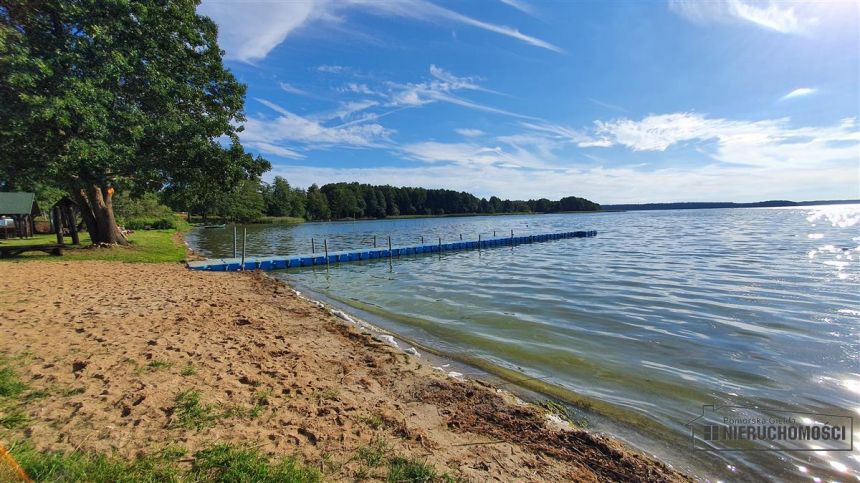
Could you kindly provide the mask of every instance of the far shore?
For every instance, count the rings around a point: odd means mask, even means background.
[[[288,458],[307,471],[302,481],[383,480],[403,475],[425,475],[415,481],[513,481],[687,481],[683,474],[612,439],[576,428],[559,411],[524,403],[511,394],[477,381],[464,381],[431,368],[424,358],[408,354],[321,304],[301,297],[285,284],[257,274],[192,272],[179,263],[129,263],[82,260],[3,263],[0,329],[5,335],[0,344],[0,373],[15,378],[21,391],[0,397],[0,420],[15,414],[14,424],[0,426],[0,440],[19,460],[24,470],[38,471],[45,451],[108,456],[123,465],[158,454],[160,464],[179,472],[196,470],[214,443],[256,452],[266,459]]]

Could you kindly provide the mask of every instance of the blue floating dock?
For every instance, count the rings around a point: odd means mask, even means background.
[[[286,256],[260,257],[245,257],[243,268],[241,258],[222,258],[188,262],[188,268],[193,270],[220,271],[259,270],[263,271],[284,269],[342,263],[419,254],[491,248],[550,241],[563,239],[593,237],[597,235],[597,231],[574,231],[567,232],[520,236],[501,237],[469,241],[461,241],[403,247],[377,248],[332,252],[328,252],[328,261],[325,254],[321,253]]]

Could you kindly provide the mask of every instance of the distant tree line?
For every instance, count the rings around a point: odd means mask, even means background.
[[[254,179],[242,181],[229,191],[212,191],[176,186],[165,189],[162,194],[163,202],[175,210],[185,211],[208,218],[242,221],[253,221],[263,217],[289,217],[313,220],[372,218],[425,215],[429,216],[508,213],[547,213],[569,211],[594,211],[600,209],[600,205],[583,198],[571,196],[555,201],[544,198],[533,200],[503,200],[498,197],[479,198],[469,193],[443,189],[383,186],[355,183],[334,183],[321,186],[312,185],[306,190],[293,187],[282,177],[278,176],[269,184]]]

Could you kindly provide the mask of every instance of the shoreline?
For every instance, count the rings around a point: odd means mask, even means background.
[[[302,300],[285,283],[259,275],[194,273],[176,264],[123,264],[111,262],[51,262],[11,265],[0,301],[0,307],[17,307],[1,329],[13,336],[0,343],[0,354],[10,358],[26,353],[27,362],[16,367],[27,384],[82,385],[82,392],[69,396],[53,393],[27,405],[28,427],[0,432],[3,441],[26,439],[42,450],[108,452],[128,457],[153,451],[156,444],[179,439],[191,452],[210,440],[256,443],[269,455],[293,455],[322,468],[324,458],[337,460],[337,471],[329,468],[323,478],[341,481],[369,471],[371,477],[382,478],[386,469],[368,466],[359,455],[376,441],[384,441],[391,453],[422,460],[440,474],[473,480],[500,479],[543,480],[547,479],[685,481],[686,476],[607,437],[567,427],[548,412],[523,403],[509,393],[476,381],[459,381],[427,366],[427,357],[414,357],[379,339],[318,301]],[[213,427],[198,431],[170,429],[175,413],[172,390],[192,386],[206,402],[233,407],[248,407],[259,391],[270,391],[261,418],[226,417]],[[62,270],[65,279],[54,283],[43,275]],[[103,276],[105,293],[87,292]],[[187,367],[195,367],[194,375],[183,376]]]
[[[410,353],[406,348],[418,349],[422,356],[429,355],[441,365],[453,367],[455,374],[464,380],[499,388],[530,404],[539,406],[543,403],[567,405],[568,414],[574,425],[592,432],[605,433],[642,454],[648,454],[680,471],[690,474],[702,472],[707,474],[711,468],[696,465],[696,461],[671,455],[661,449],[689,444],[686,439],[669,439],[665,429],[637,412],[624,410],[602,400],[547,382],[541,377],[530,377],[521,372],[478,358],[453,354],[418,341],[395,328],[382,327],[378,321],[393,325],[402,324],[395,318],[360,308],[342,300],[316,292],[307,286],[293,285],[266,272],[260,272],[263,276],[271,278],[295,290],[301,287],[303,296],[312,302],[334,307],[336,311],[345,313],[358,325],[364,324],[376,332],[395,339],[405,345],[395,347],[403,352]],[[663,447],[655,453],[647,450],[655,443]],[[599,422],[600,429],[591,429],[591,422]]]

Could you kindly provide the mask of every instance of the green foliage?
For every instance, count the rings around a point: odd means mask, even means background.
[[[206,203],[205,194],[226,190],[241,179],[255,178],[270,167],[268,161],[247,154],[239,143],[237,133],[243,119],[245,87],[223,66],[222,53],[217,44],[217,27],[210,19],[196,14],[196,2],[57,0],[38,2],[11,0],[0,9],[0,178],[19,184],[45,182],[77,195],[83,190],[86,195],[77,200],[96,217],[87,222],[96,226],[94,237],[103,239],[102,227],[109,221],[110,203],[105,210],[95,209],[110,187],[132,179],[139,190],[157,190],[166,185],[186,188],[193,201]],[[229,140],[229,148],[222,147],[221,139]]]
[[[113,204],[118,224],[130,230],[171,229],[180,229],[184,222],[168,207],[160,203],[158,196],[154,193],[146,193],[138,197],[133,197],[123,193],[119,193],[113,197]]]
[[[306,211],[306,195],[304,191],[300,189],[291,188],[287,180],[280,176],[276,176],[272,184],[264,187],[263,194],[266,204],[266,214],[270,216],[281,217],[289,217],[304,218]]]
[[[47,481],[59,483],[71,483],[80,481],[112,483],[199,482],[271,482],[300,483],[321,481],[321,476],[317,470],[303,466],[291,457],[274,460],[262,454],[259,450],[222,444],[213,445],[195,453],[191,467],[180,465],[178,460],[188,454],[183,447],[170,446],[154,454],[132,460],[125,460],[115,456],[78,452],[67,453],[38,451],[30,443],[20,443],[11,446],[9,450],[27,474],[35,481]]]
[[[320,191],[319,187],[315,183],[307,189],[306,213],[308,220],[327,220],[331,218],[331,212],[328,200],[325,194]]]

